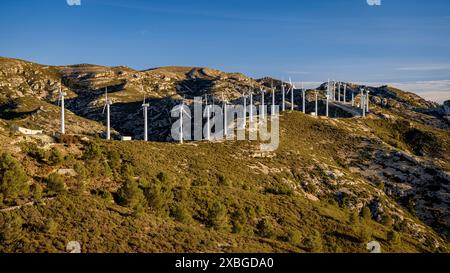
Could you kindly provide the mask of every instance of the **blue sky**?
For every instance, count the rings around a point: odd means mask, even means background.
[[[291,77],[296,81],[318,82],[331,78],[348,81],[395,83],[416,82],[437,82],[450,79],[450,0],[382,0],[382,6],[369,6],[365,0],[129,0],[81,0],[81,6],[69,6],[65,0],[1,0],[0,5],[0,55],[55,65],[79,63],[92,63],[106,65],[125,65],[138,69],[169,65],[200,66],[212,67],[230,72],[242,72],[254,77],[269,75],[285,79]]]

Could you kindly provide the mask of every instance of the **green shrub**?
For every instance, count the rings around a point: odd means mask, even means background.
[[[247,224],[248,218],[247,213],[241,208],[239,208],[233,212],[231,216],[232,224],[232,232],[235,233],[240,233],[244,230],[244,226]]]
[[[121,158],[119,153],[115,150],[111,150],[108,155],[109,164],[113,170],[117,171],[120,170],[121,162]]]
[[[371,210],[367,207],[363,207],[362,211],[361,212],[361,217],[366,220],[368,220],[372,219],[372,215]]]
[[[65,191],[66,190],[66,186],[64,181],[64,177],[56,173],[51,173],[47,178],[46,180],[48,189],[51,192],[56,193],[60,193]]]
[[[18,241],[23,237],[22,228],[23,224],[24,224],[22,219],[19,215],[15,213],[10,213],[12,214],[6,213],[8,214],[0,214],[0,241],[4,243],[5,244],[10,244],[14,243]]]
[[[32,158],[33,158],[39,162],[43,162],[47,160],[47,154],[45,150],[40,148],[34,143],[29,143],[31,144],[27,144],[23,150],[26,154]]]
[[[121,171],[121,175],[123,179],[127,180],[134,177],[135,175],[134,170],[131,164],[127,163],[126,163],[122,165]]]
[[[359,241],[362,243],[367,243],[372,240],[373,231],[372,230],[370,227],[364,225],[360,225],[357,232]]]
[[[28,194],[28,178],[21,164],[9,154],[2,154],[0,157],[0,192],[3,196],[4,199],[14,199],[20,196]]]
[[[208,217],[207,222],[208,226],[217,230],[226,230],[228,227],[228,219],[227,210],[224,205],[216,201],[208,211]]]
[[[302,242],[302,235],[300,231],[296,230],[290,230],[287,235],[288,243],[289,241],[292,245],[299,246],[300,246]]]
[[[43,195],[43,189],[41,185],[37,183],[33,184],[31,189],[32,191],[33,197],[35,201],[40,201],[42,199]]]
[[[83,159],[88,160],[92,160],[100,158],[102,154],[102,150],[98,143],[94,142],[95,141],[90,141],[85,145],[83,153]]]
[[[162,214],[166,214],[169,208],[170,203],[173,201],[173,194],[170,185],[164,184],[158,181],[153,181],[150,185],[150,187],[144,189],[145,197],[149,206],[156,212]]]
[[[49,152],[48,160],[49,164],[53,165],[57,165],[61,163],[64,159],[61,153],[56,147],[52,147],[52,148]]]
[[[145,204],[145,198],[143,192],[139,187],[137,182],[130,178],[126,183],[124,183],[117,193],[118,199],[118,203],[121,205],[135,209],[136,208]]]
[[[218,184],[221,186],[231,186],[231,183],[228,178],[227,179],[224,175],[220,174],[219,176],[218,174]]]
[[[400,242],[401,241],[400,236],[396,231],[392,230],[389,230],[387,234],[387,239],[389,243],[389,244],[394,245],[398,245]]]
[[[198,178],[192,181],[191,186],[196,187],[204,187],[209,185],[208,181],[204,179],[200,178]]]
[[[57,222],[56,223],[53,219],[49,219],[45,224],[43,228],[43,231],[49,234],[55,234],[57,231],[59,226]]]
[[[286,185],[279,183],[278,183],[275,185],[270,186],[265,189],[265,192],[268,193],[276,195],[286,195],[290,196],[293,195],[293,190],[286,186]]]
[[[83,163],[79,162],[77,162],[74,167],[74,170],[77,174],[77,179],[83,181],[85,181],[88,177],[88,171],[85,167]]]
[[[170,182],[170,179],[168,175],[165,172],[161,172],[156,175],[158,176],[156,176],[158,180],[162,183],[166,184]]]
[[[386,226],[392,226],[393,224],[393,220],[389,215],[385,214],[384,214],[381,219],[381,223]]]
[[[308,251],[315,253],[319,253],[323,252],[323,240],[321,234],[316,230],[314,230],[312,234],[310,236],[306,236],[306,237],[303,241],[303,246],[308,249]]]
[[[350,211],[349,220],[350,224],[354,225],[359,223],[359,216],[357,212],[355,211],[351,212]]]
[[[258,222],[256,226],[257,232],[258,235],[262,237],[269,238],[270,238],[274,236],[274,232],[271,224],[269,220],[265,218],[263,218]]]
[[[176,204],[171,210],[170,216],[174,218],[175,220],[179,222],[188,224],[192,222],[192,217],[187,208],[182,204]]]

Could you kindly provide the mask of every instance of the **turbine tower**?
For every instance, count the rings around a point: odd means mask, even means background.
[[[273,79],[272,81],[271,87],[272,93],[272,104],[271,115],[274,116],[275,114],[275,89],[273,85]]]
[[[59,97],[58,104],[60,104],[61,108],[60,119],[61,117],[61,122],[60,132],[63,136],[65,133],[65,107],[64,98],[67,94],[66,93],[62,91],[62,87],[60,82],[59,91]]]
[[[144,93],[144,97],[142,106],[144,118],[144,141],[148,141],[148,109],[150,105],[147,103],[146,102],[145,94]]]
[[[292,82],[291,78],[289,78],[290,83],[290,87],[291,87],[289,91],[288,90],[288,94],[290,91],[291,95],[290,93],[291,97],[291,111],[294,111],[294,94],[295,86]]]
[[[206,104],[205,111],[206,109],[205,115],[207,119],[206,122],[207,130],[206,134],[206,138],[209,142],[211,140],[210,133],[210,106],[208,104],[208,96],[209,95],[205,94],[205,98]]]
[[[247,97],[244,92],[242,93],[243,99],[243,120],[244,118],[242,125],[243,123],[243,128],[241,129],[245,129],[247,120]]]
[[[285,111],[285,85],[283,80],[282,85],[282,111]]]
[[[250,122],[253,122],[253,91],[252,89],[254,88],[251,88],[250,91],[250,98],[249,119]]]
[[[265,117],[265,94],[263,88],[260,88],[261,94],[261,118],[264,119]]]
[[[315,94],[315,114],[317,118],[318,115],[318,93],[316,89]]]
[[[338,85],[338,102],[341,102],[341,82],[339,82]]]
[[[343,101],[345,105],[346,103],[346,95],[347,85],[345,82],[344,87],[344,92]]]
[[[369,104],[370,100],[369,99],[369,95],[370,91],[368,89],[366,92],[366,100],[365,98],[367,108],[366,110],[368,114],[369,112]]]
[[[302,108],[304,115],[306,112],[306,90],[305,92],[303,81],[302,82],[302,97],[303,103],[302,107],[303,109]]]
[[[330,97],[328,93],[326,96],[326,117],[329,117],[329,97]]]
[[[108,89],[109,88],[105,87],[105,103],[102,114],[104,114],[106,109],[106,118],[107,126],[106,139],[109,140],[111,139],[110,126],[110,106],[112,105],[112,101],[109,99],[108,98]]]
[[[184,142],[184,137],[183,132],[184,134],[183,128],[183,124],[184,114],[185,114],[190,118],[191,118],[190,114],[186,111],[184,107],[185,107],[185,98],[183,97],[182,103],[179,107],[180,117],[180,144],[183,144]]]
[[[228,135],[228,126],[227,113],[227,109],[228,101],[224,99],[223,92],[222,93],[222,103],[223,107],[224,121],[224,133],[225,139]]]

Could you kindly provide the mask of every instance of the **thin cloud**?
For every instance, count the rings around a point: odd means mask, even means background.
[[[293,75],[303,75],[310,74],[309,72],[301,71],[288,71],[285,73]]]
[[[428,100],[443,104],[443,101],[450,100],[450,80],[436,80],[434,81],[425,81],[403,82],[393,82],[387,83],[373,82],[369,82],[359,83],[364,85],[373,86],[377,86],[388,85],[399,89],[405,91],[415,93],[424,98]]]
[[[429,71],[446,70],[450,70],[450,64],[430,64],[432,65],[428,65],[410,66],[397,68],[397,70],[404,71]]]

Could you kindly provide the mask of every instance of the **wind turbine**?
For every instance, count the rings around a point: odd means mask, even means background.
[[[326,117],[329,117],[329,96],[330,98],[329,94],[326,94]]]
[[[343,101],[345,105],[346,103],[346,93],[347,85],[345,82],[344,87],[344,94]]]
[[[362,116],[365,117],[366,117],[366,111],[365,100],[365,96],[363,93],[361,97],[362,112]]]
[[[65,110],[64,97],[67,95],[64,91],[63,93],[61,83],[60,81],[59,91],[59,95],[58,104],[60,104],[61,108],[61,126],[60,131],[63,136],[65,133]]]
[[[253,87],[251,87],[250,92],[250,99],[249,118],[250,122],[253,122]]]
[[[316,89],[315,94],[315,114],[317,118],[318,115],[318,93]]]
[[[288,92],[288,93],[291,92],[291,111],[294,111],[294,94],[295,86],[292,82],[291,78],[289,78],[290,86],[291,87],[289,91]]]
[[[247,97],[244,92],[242,93],[243,99],[243,118],[244,120],[242,124],[243,124],[243,129],[245,129],[247,120]]]
[[[282,82],[282,111],[285,111],[285,88],[284,79]]]
[[[341,102],[341,82],[339,82],[338,85],[338,102]]]
[[[336,83],[334,79],[333,82],[333,101],[336,101]]]
[[[150,105],[147,103],[146,102],[146,98],[144,93],[144,97],[142,106],[144,118],[144,141],[148,141],[148,109]]]
[[[302,108],[304,115],[306,112],[306,93],[304,87],[303,80],[302,83],[302,92],[303,106],[302,105],[303,109]]]
[[[183,144],[184,142],[184,137],[183,132],[184,134],[183,128],[183,124],[184,114],[185,114],[190,118],[191,118],[190,114],[186,111],[184,107],[185,107],[185,98],[183,97],[182,103],[183,104],[179,105],[180,119],[180,144]]]
[[[355,104],[354,101],[354,93],[352,90],[351,98],[352,102],[351,100],[352,106],[353,108]]]
[[[225,139],[228,135],[228,128],[227,113],[227,109],[228,101],[224,99],[223,92],[222,93],[222,102],[223,106],[224,120],[224,133]]]
[[[369,95],[370,91],[368,89],[366,92],[366,100],[367,110],[366,110],[368,114],[369,112],[369,104],[370,100],[369,99]]]
[[[105,87],[105,104],[102,113],[103,114],[104,114],[106,109],[106,113],[107,117],[106,116],[107,122],[107,128],[106,139],[109,140],[111,139],[110,128],[110,106],[112,105],[112,101],[108,99],[108,89],[109,88]]]
[[[273,79],[271,84],[272,96],[272,106],[271,115],[274,116],[275,114],[275,89],[273,85]]]
[[[207,130],[206,138],[209,142],[211,140],[210,133],[210,106],[208,104],[208,96],[209,95],[205,94],[206,107],[205,108],[206,112],[205,114],[207,119],[206,122]]]
[[[264,88],[260,88],[261,94],[261,118],[264,119],[265,117],[265,93],[263,89]]]

